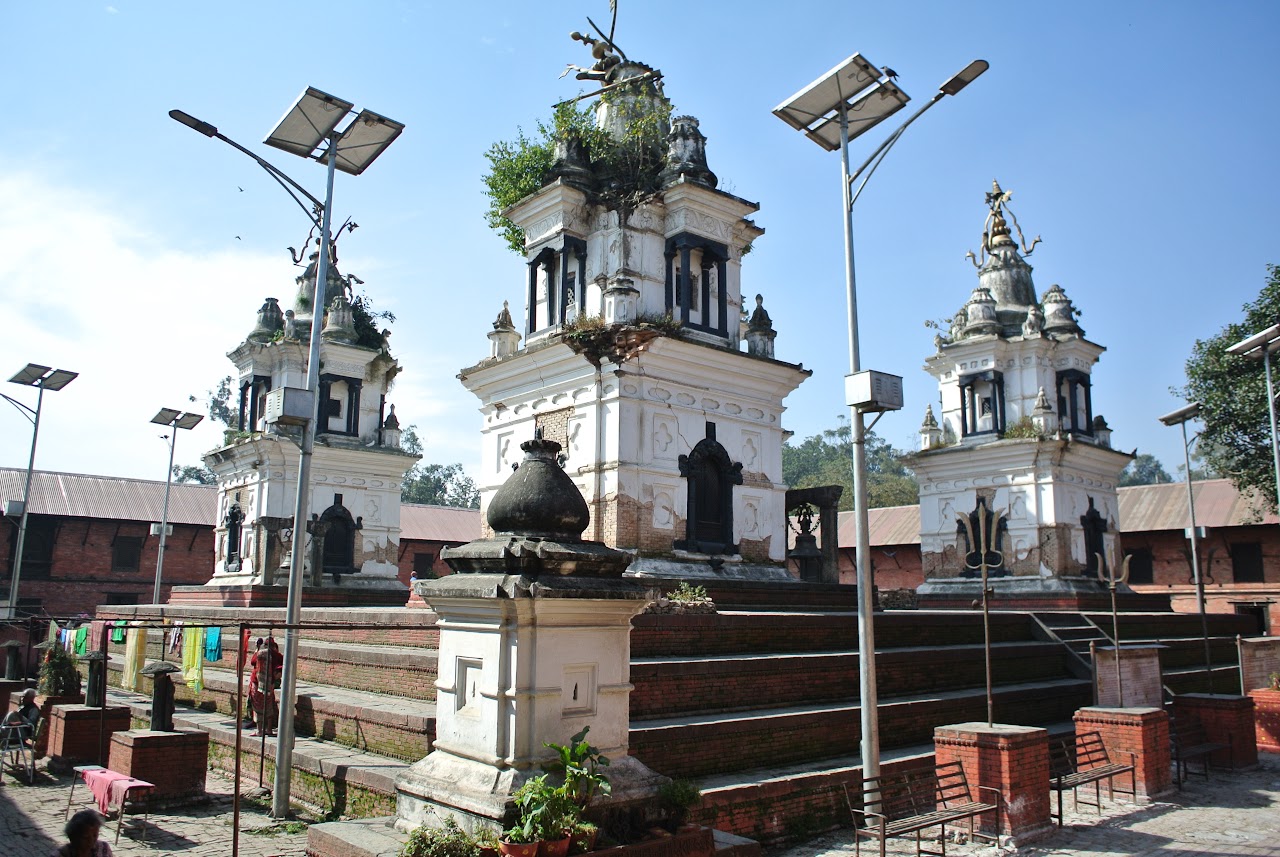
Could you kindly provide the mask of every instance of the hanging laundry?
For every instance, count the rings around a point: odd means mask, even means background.
[[[136,692],[140,691],[141,679],[140,670],[145,660],[146,641],[148,632],[145,628],[131,627],[127,629],[121,685],[125,689]]]
[[[89,635],[88,646],[90,651],[101,651],[104,645],[107,631],[107,622],[104,620],[92,620],[89,626]]]
[[[168,646],[168,653],[173,654],[183,651],[184,639],[183,622],[180,620],[175,620]]]
[[[126,642],[126,633],[127,621],[123,619],[115,620],[114,626],[111,631],[110,642],[117,644],[122,644]]]
[[[184,629],[183,638],[182,667],[184,680],[193,693],[198,695],[203,689],[203,660],[205,644],[205,629],[192,627]]]
[[[205,630],[205,636],[204,655],[207,660],[212,661],[220,661],[222,657],[221,628],[217,627],[213,627]]]
[[[74,654],[78,657],[85,655],[89,649],[88,645],[89,635],[89,626],[83,625],[75,631],[74,647]]]
[[[46,641],[50,642],[60,641],[61,629],[56,622],[51,620],[49,623]]]

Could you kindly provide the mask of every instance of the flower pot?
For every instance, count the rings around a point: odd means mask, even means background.
[[[540,843],[518,843],[499,841],[499,853],[511,857],[536,857],[538,853]]]
[[[598,829],[591,829],[588,833],[576,832],[571,837],[570,853],[575,855],[588,853],[594,851],[599,833]]]
[[[562,839],[554,840],[546,840],[540,843],[538,851],[538,857],[565,857],[568,853],[571,841],[571,837],[566,835]]]

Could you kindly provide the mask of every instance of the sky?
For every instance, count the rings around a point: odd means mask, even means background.
[[[309,84],[405,123],[405,134],[360,178],[338,174],[333,214],[361,227],[340,241],[340,269],[359,277],[376,308],[395,313],[391,346],[404,368],[390,396],[403,424],[417,425],[427,461],[479,466],[479,403],[455,380],[458,370],[488,355],[487,332],[503,301],[523,302],[524,263],[484,224],[486,149],[549,116],[552,104],[586,90],[563,67],[590,59],[568,33],[608,19],[607,0],[332,3],[13,2],[0,2],[0,92],[8,119],[0,139],[0,375],[34,362],[82,373],[68,388],[46,395],[36,465],[39,469],[163,479],[169,449],[150,419],[160,407],[200,408],[207,391],[235,369],[225,355],[250,332],[263,297],[291,302],[298,273],[285,249],[306,239],[307,218],[250,159],[169,119],[173,107],[204,119],[323,196],[323,168],[258,143]],[[977,284],[966,251],[977,250],[992,179],[1013,192],[1012,207],[1028,237],[1044,237],[1031,259],[1038,292],[1060,283],[1081,311],[1087,338],[1108,348],[1094,372],[1094,412],[1108,419],[1116,448],[1153,453],[1173,472],[1182,455],[1180,434],[1156,420],[1182,403],[1174,394],[1194,342],[1238,319],[1280,257],[1274,86],[1280,78],[1280,5],[1272,2],[1003,4],[620,0],[616,40],[628,56],[660,68],[677,113],[698,116],[721,188],[761,204],[754,221],[767,230],[743,265],[743,294],[762,293],[777,330],[776,354],[815,372],[788,400],[783,424],[800,439],[837,425],[848,367],[839,161],[773,116],[770,109],[854,52],[893,68],[916,106],[976,57],[991,69],[961,94],[938,103],[901,138],[854,209],[862,366],[904,376],[905,409],[882,419],[875,431],[902,449],[916,449],[921,417],[938,390],[921,365],[933,349],[926,321],[951,316]],[[0,408],[0,466],[26,467],[32,429],[15,407]],[[178,439],[177,462],[193,464],[221,438],[209,421]],[[851,159],[860,163],[893,128],[889,123],[852,144]],[[5,393],[34,406],[34,390],[4,384]]]

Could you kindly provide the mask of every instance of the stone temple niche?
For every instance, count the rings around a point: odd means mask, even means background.
[[[962,517],[973,523],[975,514],[1001,515],[1001,530],[990,533],[989,557],[1000,558],[990,574],[997,598],[1046,607],[1079,605],[1106,593],[1098,581],[1098,567],[1111,568],[1118,561],[1116,480],[1132,456],[1111,449],[1109,427],[1092,409],[1091,372],[1105,348],[1086,339],[1073,304],[1061,286],[1054,285],[1037,299],[1028,258],[1040,239],[1027,244],[1009,205],[1010,195],[993,182],[979,255],[969,254],[978,269],[978,285],[950,322],[950,331],[935,338],[936,353],[926,360],[925,369],[939,382],[940,416],[929,406],[921,430],[921,450],[910,458],[920,484],[921,548],[926,581],[919,590],[921,605],[966,607],[980,594],[974,577],[975,553]]]
[[[337,271],[335,257],[326,286],[320,348],[319,419],[309,490],[305,579],[312,586],[339,586],[351,592],[351,603],[404,604],[408,592],[397,580],[401,480],[418,457],[400,449],[400,425],[386,396],[401,367],[388,348],[386,334],[373,327],[367,315],[359,318],[350,296],[350,281]],[[296,279],[297,295],[293,308],[283,313],[276,298],[266,299],[247,338],[228,354],[239,377],[238,416],[223,445],[204,456],[218,480],[219,500],[218,554],[210,587],[285,588],[291,552],[298,463],[297,429],[279,429],[267,424],[267,400],[272,389],[305,387],[317,257],[313,254],[303,274]]]
[[[507,296],[524,298],[504,305],[487,336],[489,356],[459,373],[464,385],[479,398],[482,417],[482,470],[477,480],[483,509],[516,463],[519,447],[541,429],[544,437],[562,444],[565,469],[589,503],[588,537],[635,555],[629,574],[669,576],[712,575],[792,580],[787,568],[786,486],[782,483],[783,401],[811,372],[773,356],[777,331],[754,290],[749,325],[743,325],[742,270],[744,254],[763,232],[750,218],[758,205],[721,190],[707,162],[707,138],[694,116],[671,116],[660,72],[607,51],[578,77],[615,87],[596,109],[596,125],[620,139],[642,123],[662,129],[648,164],[622,186],[575,136],[559,140],[546,185],[505,212],[524,235],[525,278]]]

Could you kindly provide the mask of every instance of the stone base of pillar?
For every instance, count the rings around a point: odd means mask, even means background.
[[[113,771],[153,783],[155,787],[151,799],[160,802],[176,802],[204,797],[208,766],[209,734],[199,730],[164,732],[148,730],[128,730],[112,734],[108,766]]]
[[[1133,753],[1138,795],[1149,799],[1170,792],[1173,787],[1168,716],[1164,710],[1157,708],[1114,708],[1088,707],[1078,710],[1074,717],[1077,735],[1089,732],[1098,732],[1111,760],[1118,763],[1128,763]]]
[[[52,708],[48,725],[48,741],[49,769],[62,773],[77,765],[86,764],[105,765],[113,733],[128,730],[131,723],[131,712],[128,706],[109,706],[104,709],[82,705],[57,705]]]
[[[1249,696],[1254,700],[1254,713],[1256,748],[1265,752],[1280,753],[1280,690],[1264,689],[1251,690]]]
[[[1231,745],[1231,749],[1219,751],[1210,758],[1214,765],[1236,769],[1252,768],[1257,765],[1257,746],[1255,734],[1254,699],[1249,696],[1189,693],[1176,696],[1173,702],[1173,717],[1191,716],[1203,724],[1207,739],[1211,742]]]
[[[1009,725],[971,722],[938,727],[934,731],[935,757],[937,764],[960,762],[975,800],[989,800],[989,793],[977,793],[979,786],[996,790],[1002,795],[998,831],[994,819],[984,815],[978,821],[983,832],[1009,835],[1020,844],[1051,831],[1049,773],[1048,734],[1046,729]]]

